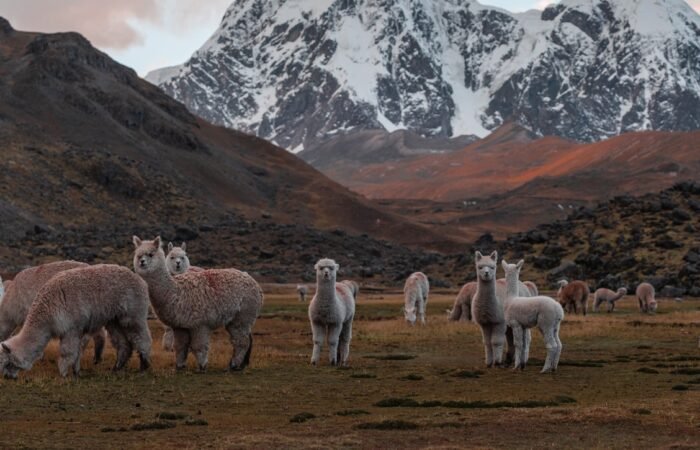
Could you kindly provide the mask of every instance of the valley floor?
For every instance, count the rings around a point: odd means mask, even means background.
[[[208,374],[196,374],[191,356],[189,372],[175,374],[173,356],[160,350],[161,325],[153,320],[154,367],[151,373],[138,374],[134,357],[128,372],[114,375],[108,369],[115,359],[111,347],[100,367],[90,365],[91,347],[84,353],[82,377],[78,380],[57,378],[57,345],[52,342],[43,359],[15,382],[0,380],[0,395],[3,411],[0,448],[128,448],[497,448],[698,448],[700,441],[700,349],[700,300],[661,300],[658,315],[639,315],[632,296],[620,301],[616,314],[593,313],[586,317],[567,315],[562,327],[563,354],[559,371],[553,375],[539,375],[545,352],[539,332],[533,332],[532,364],[522,373],[504,369],[484,369],[480,332],[475,324],[445,322],[445,309],[452,306],[453,295],[435,294],[430,298],[428,325],[412,327],[399,320],[402,299],[398,292],[361,293],[358,301],[350,368],[329,367],[324,356],[322,367],[310,367],[311,339],[305,304],[298,302],[291,287],[268,287],[263,312],[255,328],[252,366],[242,373],[223,373],[230,356],[227,337],[218,331],[213,338]]]

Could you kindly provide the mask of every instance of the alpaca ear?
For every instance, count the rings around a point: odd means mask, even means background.
[[[6,353],[11,354],[12,352],[10,348],[4,343],[4,342],[0,344],[2,347],[2,348]]]
[[[483,257],[483,256],[480,251],[476,251],[475,254],[475,260],[477,261],[482,259]]]
[[[172,251],[173,247],[173,246],[172,242],[169,242],[168,245],[168,253]]]
[[[142,241],[139,237],[134,235],[132,238],[133,243],[136,248],[137,248],[141,245]]]
[[[335,270],[336,271],[338,271],[340,266],[338,265],[340,264],[334,264]]]
[[[162,237],[158,236],[153,240],[153,244],[156,248],[160,248],[162,247],[162,243],[161,238]]]
[[[182,250],[185,251],[186,251],[186,242],[182,242],[181,247]]]
[[[490,258],[494,260],[495,261],[497,261],[498,257],[498,255],[497,251],[494,251],[490,256]]]
[[[507,270],[507,267],[508,265],[505,259],[504,258],[501,262],[502,268],[505,270]]]
[[[316,270],[320,269],[319,268],[318,262],[314,265],[314,269]]]
[[[517,264],[517,269],[519,270],[523,267],[524,263],[524,261],[522,258]]]

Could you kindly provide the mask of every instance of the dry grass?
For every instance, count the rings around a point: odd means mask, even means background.
[[[174,373],[173,356],[160,350],[161,325],[154,321],[154,367],[150,374],[137,374],[135,359],[128,372],[114,375],[108,370],[115,357],[110,348],[103,364],[95,369],[89,362],[91,350],[86,351],[83,376],[78,380],[59,380],[56,367],[56,345],[52,342],[44,359],[16,382],[0,381],[4,412],[1,448],[149,447],[212,448],[384,448],[392,447],[475,448],[509,447],[616,448],[665,447],[690,448],[700,443],[700,389],[694,369],[700,368],[698,341],[700,333],[700,301],[662,301],[657,316],[640,316],[631,297],[618,302],[619,312],[567,317],[562,328],[563,351],[561,368],[555,376],[538,374],[544,354],[540,333],[533,333],[532,356],[536,362],[521,373],[503,369],[483,369],[480,333],[474,324],[446,323],[444,311],[452,303],[453,295],[436,295],[430,300],[428,326],[410,327],[398,319],[401,299],[396,293],[360,295],[349,369],[308,366],[311,340],[305,305],[298,302],[292,286],[285,295],[280,287],[268,298],[256,328],[252,366],[243,373],[223,373],[230,355],[227,337],[219,331],[213,338],[209,373]],[[391,399],[401,399],[402,407],[382,407]],[[688,390],[673,390],[680,384]]]

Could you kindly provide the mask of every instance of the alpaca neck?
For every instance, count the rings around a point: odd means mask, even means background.
[[[26,326],[26,323],[19,333],[5,342],[12,351],[13,356],[22,370],[26,370],[30,369],[34,362],[42,356],[45,349],[52,337],[48,326]]]
[[[476,295],[480,298],[488,297],[489,298],[496,298],[496,281],[495,277],[490,280],[486,280],[478,279],[478,283]]]
[[[611,301],[616,301],[623,297],[625,295],[624,292],[622,292],[618,291],[613,297]]]
[[[518,292],[519,276],[515,271],[510,273],[506,273],[506,299],[510,299],[518,296]]]
[[[147,273],[142,276],[148,285],[150,299],[157,314],[160,318],[162,313],[168,311],[168,306],[176,295],[177,289],[174,279],[169,273],[164,263],[160,269]]]
[[[332,279],[330,280],[325,280],[320,277],[317,281],[317,298],[325,302],[334,302],[336,297],[336,291],[335,289],[336,281]]]

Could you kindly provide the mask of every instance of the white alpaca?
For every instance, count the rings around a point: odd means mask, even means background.
[[[185,369],[188,354],[191,350],[196,357],[199,371],[205,371],[208,364],[209,341],[212,330],[225,326],[234,349],[229,365],[229,370],[242,370],[249,362],[252,346],[252,330],[263,302],[263,293],[257,282],[248,274],[234,269],[210,270],[183,273],[174,277],[168,271],[160,237],[150,241],[143,241],[134,235],[134,271],[147,282],[151,303],[161,321],[174,330],[174,340],[176,355],[176,370]]]
[[[496,270],[497,252],[495,251],[489,256],[483,256],[478,250],[475,254],[475,263],[477,275],[477,290],[472,300],[472,320],[480,326],[485,350],[485,359],[487,367],[493,367],[501,364],[505,341],[506,327],[503,303],[496,295]]]
[[[559,336],[560,324],[564,317],[564,311],[561,305],[554,299],[546,296],[528,297],[517,297],[519,273],[525,261],[521,260],[516,264],[508,264],[504,259],[501,264],[505,272],[507,287],[507,298],[505,304],[505,319],[508,325],[512,328],[515,348],[515,369],[524,369],[529,355],[529,345],[525,336],[525,331],[530,328],[537,327],[542,334],[547,351],[547,357],[541,373],[556,371],[561,353],[562,345]]]
[[[615,310],[615,302],[623,297],[627,294],[627,289],[623,287],[615,292],[609,289],[605,288],[600,288],[595,291],[594,296],[594,311],[598,313],[599,308],[602,303],[607,303],[607,312],[609,313]]]
[[[415,272],[408,277],[404,286],[404,312],[405,320],[413,326],[417,320],[416,311],[420,320],[421,324],[425,325],[425,310],[427,305],[429,292],[429,283],[428,278],[423,272]]]
[[[151,337],[147,322],[149,300],[147,284],[129,269],[114,265],[96,265],[63,271],[54,276],[39,290],[19,333],[2,343],[0,354],[0,366],[5,377],[16,378],[19,370],[29,370],[42,353],[51,338],[60,338],[60,355],[58,363],[61,376],[66,377],[72,369],[74,376],[79,376],[80,366],[81,341],[84,335],[97,332],[105,326],[108,330],[112,343],[117,351],[117,360],[113,370],[123,369],[134,349],[139,353],[142,370],[146,370],[150,365]]]
[[[308,288],[306,285],[298,284],[296,288],[297,293],[298,293],[300,303],[301,302],[305,302],[306,298],[306,296],[308,293]]]
[[[656,312],[658,304],[655,298],[655,291],[654,287],[650,283],[644,282],[639,285],[636,290],[636,296],[638,300],[639,304],[640,311],[644,313],[652,312]]]
[[[329,358],[331,365],[346,365],[349,354],[352,335],[352,326],[355,310],[355,301],[350,287],[343,283],[336,283],[337,272],[340,266],[331,259],[320,259],[315,266],[317,281],[316,292],[309,305],[308,313],[313,335],[313,350],[310,364],[316,365],[318,363],[322,346],[327,335],[329,350]]]

